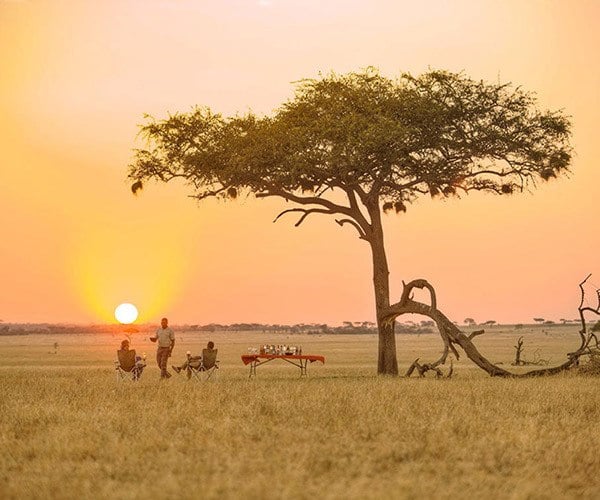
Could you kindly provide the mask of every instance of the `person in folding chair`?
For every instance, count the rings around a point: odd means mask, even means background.
[[[210,379],[218,367],[218,362],[217,358],[218,349],[214,349],[214,342],[209,341],[206,348],[202,350],[202,356],[191,356],[190,350],[187,353],[187,359],[181,366],[171,366],[177,373],[181,373],[184,369],[186,371],[188,380],[193,377],[200,381],[200,372],[206,372],[206,380]]]
[[[118,361],[115,361],[115,367],[118,381],[129,379],[136,381],[140,379],[143,370],[146,365],[145,360],[141,357],[136,355],[136,351],[134,349],[130,349],[130,344],[129,340],[123,340],[121,343],[121,348],[117,352]]]

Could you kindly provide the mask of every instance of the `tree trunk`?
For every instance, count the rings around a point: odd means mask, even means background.
[[[398,366],[396,354],[396,347],[394,327],[394,323],[382,324],[378,322],[379,339],[378,358],[378,374],[383,375],[398,375]]]
[[[398,367],[394,326],[395,322],[386,322],[382,321],[382,314],[390,307],[389,272],[385,250],[380,210],[378,205],[369,209],[372,225],[372,232],[369,241],[371,247],[373,263],[373,278],[378,330],[378,374],[389,375],[398,375]]]

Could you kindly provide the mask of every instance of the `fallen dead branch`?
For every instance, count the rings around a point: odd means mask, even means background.
[[[578,365],[580,358],[585,355],[600,354],[600,347],[598,339],[593,331],[588,331],[585,315],[591,313],[600,316],[600,290],[596,290],[597,306],[593,308],[585,305],[585,293],[584,286],[591,275],[590,273],[579,285],[581,293],[581,301],[578,309],[582,327],[579,333],[580,340],[579,347],[574,351],[567,354],[567,360],[558,366],[548,367],[521,373],[513,373],[491,362],[478,350],[473,341],[477,336],[483,334],[484,330],[475,331],[468,335],[464,333],[437,308],[437,298],[433,286],[424,279],[419,279],[403,284],[404,288],[399,302],[393,304],[383,311],[380,320],[386,322],[393,322],[398,317],[405,314],[417,314],[427,316],[435,322],[443,342],[443,350],[440,358],[431,363],[419,363],[418,357],[406,372],[405,376],[409,377],[416,372],[422,377],[429,371],[435,372],[437,378],[443,377],[443,373],[439,367],[445,364],[450,354],[459,360],[459,354],[456,346],[460,347],[471,361],[492,376],[509,377],[533,377],[557,374]],[[430,305],[415,300],[412,291],[416,289],[428,289],[430,296]],[[519,357],[520,367],[524,364],[546,364],[547,360],[528,362],[521,360],[522,346],[521,342]],[[447,376],[452,376],[452,363],[449,372]]]
[[[431,371],[435,372],[437,378],[443,378],[444,376],[442,371],[439,367],[435,365],[430,363],[420,364],[418,362],[420,358],[417,358],[410,366],[405,374],[405,377],[410,377],[416,370],[420,377],[424,377],[427,372]],[[450,367],[448,372],[444,378],[451,378],[453,371],[453,363],[451,358],[450,361]]]

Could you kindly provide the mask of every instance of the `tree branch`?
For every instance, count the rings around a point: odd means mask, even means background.
[[[361,210],[356,197],[356,194],[353,188],[347,187],[341,188],[345,191],[348,198],[350,204],[350,208],[353,213],[353,217],[357,222],[360,226],[364,232],[370,231],[372,220],[370,223],[366,218]]]
[[[256,198],[261,198],[273,196],[277,196],[303,205],[320,205],[328,209],[333,213],[339,213],[354,218],[354,215],[349,207],[339,205],[326,199],[315,196],[306,197],[300,196],[290,192],[273,187],[269,187],[268,190],[256,193]]]
[[[560,365],[531,371],[523,373],[512,373],[492,363],[480,353],[471,340],[483,331],[473,332],[468,336],[459,330],[435,305],[435,293],[432,286],[425,280],[420,279],[404,284],[404,289],[400,301],[390,306],[382,312],[378,318],[380,322],[392,322],[399,316],[405,314],[418,314],[427,316],[435,321],[444,342],[444,351],[440,359],[428,365],[434,368],[445,363],[449,348],[454,350],[454,344],[459,345],[464,351],[469,359],[492,376],[511,377],[532,377],[555,374],[575,366],[581,356],[597,351],[597,338],[593,333],[587,333],[584,321],[581,333],[582,343],[578,350],[567,354],[567,360]],[[413,300],[410,295],[412,288],[426,288],[430,291],[432,298],[432,306]],[[579,309],[581,317],[587,309],[600,315],[600,304],[597,309],[583,307],[584,299],[583,285],[589,277],[580,284],[582,292],[582,299]],[[595,351],[590,346],[594,339],[596,343]],[[410,372],[419,367],[415,365]],[[422,367],[427,365],[418,365]]]
[[[188,195],[188,197],[196,199],[200,201],[207,198],[217,196],[221,194],[227,190],[228,189],[224,187],[218,188],[220,189],[206,191],[202,193],[193,195]]]
[[[581,296],[580,304],[578,309],[582,326],[580,331],[581,343],[580,350],[588,347],[592,339],[595,339],[596,345],[598,347],[598,340],[593,332],[588,333],[585,316],[585,312],[591,312],[597,315],[600,315],[600,290],[596,290],[596,293],[598,301],[598,305],[594,308],[588,306],[584,306],[585,300],[585,294],[584,285],[592,275],[590,272],[586,277],[579,285]]]
[[[299,212],[303,214],[298,221],[293,225],[296,227],[300,226],[305,219],[311,214],[315,213],[328,214],[332,214],[333,212],[329,210],[325,209],[312,208],[312,209],[294,208],[285,210],[278,215],[272,222],[276,222],[279,218],[288,213],[292,213]]]
[[[421,289],[426,288],[429,290],[431,299],[431,305],[432,309],[436,309],[436,294],[434,289],[426,280],[422,279],[418,279],[412,281],[407,284],[403,281],[403,290],[400,301],[395,304],[390,306],[390,310],[395,307],[400,307],[408,301],[410,297],[409,297],[413,289],[417,288]]]
[[[305,197],[286,191],[274,188],[268,188],[270,189],[256,194],[256,198],[261,198],[273,196],[281,197],[299,204],[310,205],[318,205],[326,207],[322,209],[316,208],[306,208],[308,209],[297,208],[289,209],[282,212],[275,218],[274,222],[278,220],[282,215],[292,212],[300,212],[304,214],[295,225],[297,227],[304,221],[306,217],[312,213],[319,213],[331,215],[336,214],[346,215],[348,218],[336,220],[339,225],[350,224],[357,229],[360,239],[368,241],[371,230],[371,226],[360,210],[358,203],[355,196],[350,188],[343,188],[347,194],[350,203],[349,207],[337,204],[329,200],[316,196]]]
[[[485,333],[485,330],[483,329],[481,330],[473,331],[468,337],[469,340],[471,340],[475,337],[479,335],[481,335]]]
[[[336,219],[335,222],[341,226],[342,226],[347,223],[355,227],[359,235],[359,238],[368,241],[368,237],[367,236],[361,228],[359,224],[355,221],[351,219]]]

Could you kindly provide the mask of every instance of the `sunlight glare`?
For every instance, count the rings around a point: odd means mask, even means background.
[[[130,324],[134,322],[138,316],[138,311],[136,307],[132,304],[128,303],[123,303],[116,307],[114,314],[116,319],[122,324]]]

